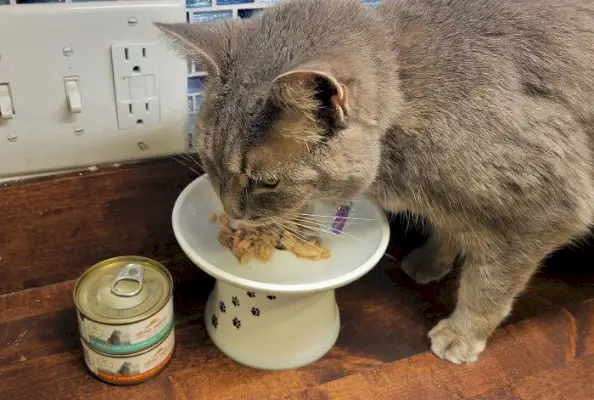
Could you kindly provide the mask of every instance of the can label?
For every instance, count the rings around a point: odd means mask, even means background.
[[[124,356],[112,356],[94,351],[85,341],[81,341],[83,346],[85,362],[91,372],[100,379],[106,382],[118,385],[129,385],[143,382],[153,377],[163,370],[172,358],[175,346],[174,331],[172,330],[169,334],[166,339],[151,349],[139,354],[131,354]]]
[[[172,330],[174,323],[173,300],[171,297],[165,307],[154,315],[145,320],[135,323],[127,325],[109,325],[100,323],[87,319],[79,312],[78,314],[80,333],[90,346],[98,351],[113,354],[126,354],[137,353],[149,348],[164,339],[167,334]]]

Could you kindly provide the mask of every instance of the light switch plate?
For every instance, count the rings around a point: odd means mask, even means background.
[[[0,32],[10,32],[10,40],[5,38],[0,45],[0,83],[10,84],[11,98],[15,113],[12,119],[0,120],[0,179],[95,165],[130,161],[185,152],[187,132],[187,69],[185,60],[172,52],[152,22],[185,22],[185,3],[181,0],[140,1],[89,3],[72,3],[11,6],[3,8],[0,13]],[[154,71],[158,71],[154,87],[155,91],[149,102],[158,101],[150,111],[155,113],[138,126],[136,115],[133,129],[120,129],[118,117],[111,48],[120,44],[144,44],[151,47],[154,57]],[[64,80],[69,77],[79,77],[82,109],[80,113],[72,113],[68,106]],[[158,77],[166,77],[166,84],[159,84]],[[142,107],[147,107],[143,98]]]

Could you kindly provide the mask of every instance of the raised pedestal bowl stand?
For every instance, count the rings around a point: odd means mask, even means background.
[[[335,298],[335,289],[347,285],[364,275],[378,263],[386,250],[389,239],[389,224],[383,212],[372,200],[362,198],[354,201],[347,221],[341,233],[332,233],[332,217],[336,210],[323,204],[311,204],[310,213],[319,217],[318,221],[327,225],[327,234],[321,235],[324,245],[331,250],[331,258],[320,261],[311,261],[298,258],[290,252],[276,251],[268,263],[250,262],[246,265],[240,265],[236,258],[218,242],[219,225],[210,222],[208,216],[213,213],[223,214],[223,208],[208,179],[206,174],[193,181],[176,200],[172,218],[174,233],[183,251],[197,266],[216,279],[215,286],[209,297],[205,312],[205,322],[210,338],[221,351],[239,363],[259,369],[280,370],[301,367],[322,358],[336,342],[340,328],[340,314]]]

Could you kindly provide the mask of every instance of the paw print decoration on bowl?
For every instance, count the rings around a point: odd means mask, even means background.
[[[184,252],[197,266],[217,280],[208,300],[205,315],[207,331],[214,344],[224,353],[239,363],[259,369],[280,370],[301,367],[317,360],[325,355],[336,342],[340,328],[340,314],[335,298],[335,290],[358,279],[374,267],[384,254],[389,240],[389,226],[384,213],[374,202],[364,197],[354,200],[350,215],[357,222],[349,223],[348,218],[342,230],[337,232],[332,225],[332,219],[328,218],[327,234],[321,237],[332,253],[329,259],[314,262],[297,258],[291,252],[276,251],[267,264],[252,261],[245,265],[240,265],[233,255],[218,242],[218,224],[211,223],[208,218],[210,213],[222,214],[224,209],[205,174],[190,184],[178,197],[173,211],[172,220],[175,236]],[[309,206],[311,215],[331,215],[337,209],[315,203]]]

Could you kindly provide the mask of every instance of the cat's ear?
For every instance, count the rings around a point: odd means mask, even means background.
[[[221,38],[223,35],[222,29],[226,29],[220,24],[201,24],[179,23],[165,24],[167,23],[154,23],[155,26],[165,33],[166,37],[170,40],[175,50],[180,52],[205,69],[210,76],[220,76],[220,68],[217,55],[220,48]]]
[[[304,67],[292,70],[278,76],[273,82],[272,86],[273,100],[282,108],[291,109],[300,113],[308,114],[333,126],[340,127],[345,125],[345,118],[349,112],[347,87],[343,84],[332,74],[320,69]]]

